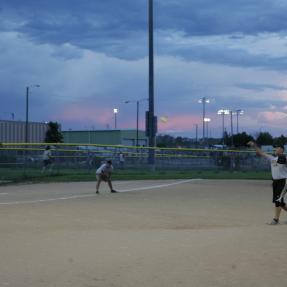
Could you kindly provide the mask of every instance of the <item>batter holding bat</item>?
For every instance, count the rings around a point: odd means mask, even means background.
[[[287,175],[287,166],[286,157],[284,154],[284,146],[280,145],[276,146],[274,153],[274,157],[262,151],[254,142],[251,141],[247,143],[249,146],[254,147],[258,155],[265,157],[269,161],[271,165],[272,182],[273,192],[273,202],[275,205],[275,215],[273,219],[270,224],[275,225],[279,224],[279,220],[282,209],[287,211],[286,203],[284,202],[285,188],[286,181]]]
[[[111,180],[111,176],[113,169],[112,162],[111,160],[107,160],[106,163],[102,164],[97,170],[96,172],[97,180],[96,189],[96,193],[99,194],[99,189],[101,181],[103,181],[107,182],[111,193],[116,193],[117,191],[113,189]]]

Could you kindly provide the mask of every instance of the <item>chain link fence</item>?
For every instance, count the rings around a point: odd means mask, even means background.
[[[127,169],[148,169],[149,165],[148,160],[150,147],[142,147],[118,146],[89,144],[84,145],[70,144],[44,144],[38,143],[30,144],[11,144],[7,143],[0,146],[0,168],[39,168],[43,166],[43,153],[47,145],[50,145],[52,154],[52,160],[54,168],[60,169],[73,169],[92,170],[96,168],[103,162],[108,159],[112,160],[115,167]],[[200,170],[204,169],[213,170],[237,170],[242,171],[255,170],[267,170],[269,166],[268,162],[264,159],[257,156],[254,150],[229,150],[207,149],[181,148],[155,148],[155,167],[158,169],[173,169],[177,170],[184,169],[191,169]],[[124,157],[124,162],[120,162],[120,152]]]

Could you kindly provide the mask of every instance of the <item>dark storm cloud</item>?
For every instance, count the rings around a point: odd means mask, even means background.
[[[14,22],[14,30],[24,33],[36,41],[54,43],[59,44],[68,42],[83,48],[88,48],[100,46],[102,42],[108,42],[125,37],[130,33],[141,30],[146,26],[146,13],[142,13],[145,1],[134,1],[130,0],[120,1],[66,1],[68,0],[56,1],[52,0],[48,1],[5,1],[2,6],[2,17],[8,17],[10,22]],[[87,39],[91,39],[94,43],[91,45],[86,45]],[[1,25],[1,29],[5,29],[5,25]]]
[[[279,70],[286,71],[287,69],[287,57],[272,57],[267,54],[263,54],[255,55],[248,52],[242,49],[224,49],[224,47],[216,47],[211,45],[209,46],[202,46],[190,47],[187,49],[183,49],[179,48],[168,52],[171,53],[183,56],[186,59],[196,61],[233,66],[238,66],[247,68],[251,68],[253,67],[258,68]]]
[[[135,33],[144,33],[147,29],[147,0],[119,0],[91,1],[63,0],[59,1],[51,0],[41,1],[31,0],[21,1],[17,0],[11,1],[6,0],[1,4],[3,18],[8,16],[11,21],[15,21],[16,30],[27,34],[34,39],[43,42],[63,43],[68,42],[84,48],[94,48],[99,47],[104,49],[105,43],[108,45],[115,41],[125,40]],[[155,0],[155,29],[171,29],[183,31],[189,36],[200,35],[218,35],[239,33],[250,34],[287,31],[286,13],[287,5],[283,1],[259,0],[223,0],[219,1],[209,0],[192,1],[188,0],[175,1],[165,0]]]
[[[98,51],[121,58],[131,59],[147,56],[146,42],[147,38],[146,32],[147,28],[147,0],[136,1],[132,0],[82,1],[73,0],[49,1],[30,0],[22,1],[16,0],[10,1],[6,0],[1,5],[1,30],[12,30],[20,32],[37,42],[58,44],[69,43],[78,47]],[[211,0],[192,1],[188,0],[175,1],[167,0],[156,0],[155,5],[155,28],[159,30],[173,30],[184,31],[186,37],[197,35],[203,36],[210,35],[219,35],[240,33],[245,34],[251,34],[286,31],[287,26],[285,15],[287,5],[283,1],[251,0],[242,0],[238,1],[230,0],[215,1]],[[268,68],[277,67],[284,70],[286,66],[286,59],[271,59],[264,57],[250,57],[243,51],[228,51],[224,53],[212,47],[177,49],[178,55],[195,60],[208,61],[243,66],[263,66]],[[164,51],[171,52],[172,48],[167,47],[159,43],[158,52]]]
[[[287,24],[285,20],[286,16],[287,2],[278,0],[226,0],[216,1],[210,0],[192,1],[188,0],[174,1],[162,0],[158,5],[157,15],[160,28],[172,28],[184,31],[190,35],[214,35],[238,33],[249,34],[255,34],[265,32],[276,32],[286,30]]]
[[[147,46],[147,0],[107,0],[103,1],[95,0],[80,1],[76,0],[29,0],[23,1],[17,0],[1,2],[0,19],[0,31],[15,31],[21,33],[36,43],[44,43],[60,45],[68,43],[79,48],[102,52],[108,55],[125,59],[136,59],[146,57],[148,53]],[[285,33],[287,29],[286,15],[287,7],[287,2],[278,0],[223,0],[219,1],[209,0],[183,0],[179,1],[169,0],[154,0],[155,31],[167,31],[166,34],[178,31],[182,32],[185,38],[190,39],[195,36],[204,36],[225,35],[236,42],[247,35],[256,35],[262,33]],[[175,41],[167,43],[157,32],[155,37],[156,51],[158,55],[164,54],[179,56],[189,60],[193,60],[205,62],[247,67],[257,67],[269,69],[287,70],[287,58],[283,57],[276,58],[265,55],[251,55],[243,49],[225,47],[223,42],[221,48],[211,43],[194,46],[188,45],[182,47]],[[72,57],[73,53],[67,56]]]

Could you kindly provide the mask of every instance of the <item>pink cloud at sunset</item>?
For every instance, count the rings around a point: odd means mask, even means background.
[[[71,104],[66,106],[61,112],[54,115],[54,116],[57,120],[62,121],[73,123],[77,122],[83,124],[90,123],[94,124],[105,125],[111,121],[113,117],[113,115],[110,109],[101,107],[98,107],[94,105],[89,105],[80,103],[78,104]]]
[[[176,131],[186,130],[190,130],[194,129],[194,125],[198,123],[200,127],[201,122],[201,118],[195,116],[189,115],[174,115],[167,117],[167,122],[162,122],[159,118],[158,123],[158,128],[159,132],[164,132],[172,130],[178,130]]]
[[[287,114],[287,113],[282,112],[270,111],[266,111],[264,112],[260,112],[258,115],[258,119],[260,122],[267,123],[275,123],[280,124],[284,122],[286,122]]]

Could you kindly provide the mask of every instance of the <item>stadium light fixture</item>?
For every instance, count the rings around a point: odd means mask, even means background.
[[[224,117],[225,115],[229,115],[230,114],[230,110],[226,109],[222,109],[218,110],[217,114],[220,115],[222,115],[222,141],[224,146],[224,138],[225,130],[224,121]]]
[[[240,109],[236,110],[235,112],[237,120],[237,135],[239,132],[239,115],[243,115],[244,113],[244,111]]]
[[[203,130],[202,128],[203,132],[203,143],[205,139],[205,120],[204,122],[205,116],[205,107],[206,103],[210,103],[210,99],[206,98],[207,97],[203,97],[199,99],[198,102],[199,103],[203,105],[203,116],[202,120]]]
[[[115,126],[114,126],[116,130],[117,128],[117,117],[118,109],[116,108],[113,109],[114,114]]]
[[[204,122],[206,123],[206,128],[207,140],[208,142],[209,134],[209,124],[211,121],[211,119],[209,118],[204,118]]]

